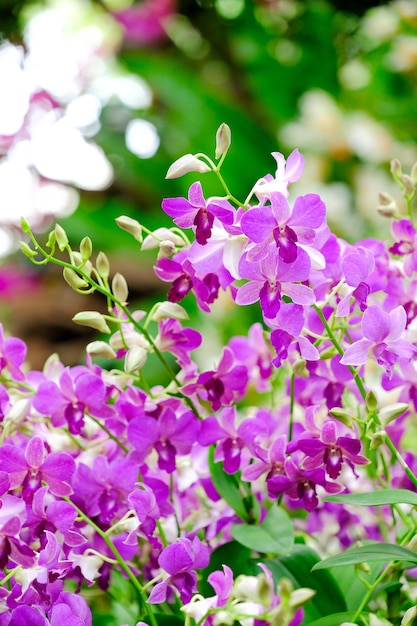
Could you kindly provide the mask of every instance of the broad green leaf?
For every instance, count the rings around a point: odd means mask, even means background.
[[[292,522],[287,513],[280,507],[274,506],[267,514],[264,520],[260,525],[242,524],[236,524],[232,525],[231,530],[232,537],[241,544],[253,550],[266,554],[289,554],[294,544],[294,534]]]
[[[271,570],[275,583],[284,577],[290,579],[295,588],[306,587],[316,591],[315,596],[304,607],[305,618],[303,623],[307,624],[325,615],[346,611],[347,607],[344,597],[332,573],[327,570],[312,571],[313,567],[320,559],[316,552],[306,545],[300,544],[295,544],[290,555],[264,560],[265,565]]]
[[[409,504],[417,506],[417,493],[404,489],[387,489],[374,492],[355,494],[345,494],[329,496],[325,498],[325,501],[346,504],[369,506],[375,506],[397,504]]]
[[[309,622],[308,626],[340,626],[344,622],[350,622],[354,615],[354,611],[344,612],[336,613],[322,617],[317,620],[312,621],[314,622]]]
[[[212,445],[209,450],[209,466],[211,478],[215,488],[219,494],[229,505],[242,520],[247,521],[248,519],[248,514],[243,502],[243,497],[239,487],[238,481],[235,475],[229,475],[224,471],[222,463],[218,463],[214,462],[214,448]]]
[[[222,565],[226,564],[231,568],[236,578],[239,574],[253,575],[259,573],[259,569],[256,564],[251,559],[251,550],[243,546],[235,541],[231,541],[220,546],[212,552],[209,565],[198,573],[200,578],[198,585],[199,591],[203,596],[208,597],[214,594],[213,588],[207,581],[208,576],[213,572],[218,570],[223,571]]]
[[[378,561],[385,562],[393,560],[404,561],[412,563],[417,563],[417,554],[406,548],[394,544],[382,543],[375,543],[375,544],[363,546],[358,548],[348,548],[345,552],[327,558],[314,565],[313,570],[357,564],[369,561]]]

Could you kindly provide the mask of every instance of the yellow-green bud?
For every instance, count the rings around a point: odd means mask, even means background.
[[[231,144],[231,132],[230,128],[226,123],[222,123],[218,129],[216,135],[216,142],[215,157],[217,160],[221,156],[226,153],[229,148]]]
[[[391,173],[395,178],[399,178],[402,174],[402,169],[400,161],[397,159],[392,159],[390,165],[390,169]]]
[[[414,183],[417,184],[417,160],[413,165],[410,172],[410,176]]]
[[[371,390],[369,390],[366,395],[365,400],[365,401],[368,411],[375,411],[377,407],[378,403],[375,393]]]
[[[129,233],[140,243],[142,243],[142,228],[138,221],[134,219],[127,216],[121,216],[115,219],[118,226]]]
[[[20,221],[20,225],[21,229],[24,233],[30,233],[31,231],[29,224],[25,218],[23,216]]]
[[[22,241],[19,242],[20,248],[21,250],[24,255],[31,259],[37,256],[37,252],[30,247],[26,242]]]
[[[400,181],[403,186],[406,193],[406,195],[411,195],[414,193],[415,189],[415,184],[411,177],[405,174],[401,174]]]
[[[336,419],[337,420],[346,425],[347,427],[352,428],[353,420],[352,415],[347,411],[346,410],[339,407],[334,407],[329,411],[330,415]]]
[[[123,304],[127,304],[128,294],[128,286],[126,280],[123,275],[118,272],[114,275],[112,282],[112,292],[116,299]]]
[[[88,326],[97,330],[101,332],[109,334],[111,332],[102,314],[96,311],[84,311],[76,314],[72,319],[75,323],[81,325]]]
[[[376,449],[385,443],[386,437],[387,436],[385,431],[383,430],[379,430],[372,435],[371,435],[370,439],[371,441],[370,446],[371,450],[375,450]]]
[[[409,409],[409,404],[401,402],[397,402],[399,403],[394,403],[387,406],[381,409],[378,413],[379,418],[382,424],[385,426],[395,419],[400,416]]]
[[[91,239],[87,236],[82,239],[82,240],[80,244],[80,252],[82,260],[84,261],[88,260],[91,256],[92,252],[92,244]]]
[[[63,273],[63,277],[70,287],[76,291],[89,287],[89,283],[84,279],[77,274],[73,269],[69,268],[64,268]]]
[[[417,617],[417,606],[412,606],[406,611],[402,619],[400,626],[411,626],[415,624],[415,620]]]
[[[57,244],[60,251],[64,251],[68,245],[68,238],[64,229],[58,224],[56,224],[54,230]]]
[[[96,268],[100,276],[105,280],[107,280],[109,276],[110,270],[110,264],[108,258],[105,254],[104,252],[100,251],[97,256],[96,263]]]

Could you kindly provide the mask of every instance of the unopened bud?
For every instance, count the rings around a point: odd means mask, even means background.
[[[96,311],[84,311],[76,314],[72,319],[76,323],[80,325],[88,326],[97,330],[104,333],[109,333],[111,332],[102,314]]]
[[[310,600],[316,594],[315,590],[308,588],[299,588],[294,590],[291,594],[290,601],[290,606],[293,608],[297,608],[301,606]]]
[[[110,270],[110,264],[108,258],[104,252],[100,251],[97,256],[96,261],[96,268],[100,276],[105,280],[107,280],[109,276]]]
[[[356,563],[354,566],[354,568],[358,571],[363,572],[370,575],[371,571],[369,564],[365,562],[361,562],[363,563]]]
[[[20,225],[21,229],[24,233],[30,233],[31,231],[29,224],[25,218],[23,216],[20,221]]]
[[[76,291],[89,287],[89,283],[75,272],[73,269],[65,267],[63,271],[63,276],[65,280],[70,287]]]
[[[378,403],[377,398],[375,394],[372,390],[369,390],[366,395],[365,400],[366,406],[369,412],[370,411],[375,411],[377,407]]]
[[[336,419],[338,421],[339,421],[347,426],[347,427],[352,428],[353,420],[352,416],[349,412],[344,409],[338,407],[334,407],[329,411],[330,415]]]
[[[113,359],[117,357],[116,352],[112,349],[110,345],[104,341],[96,341],[89,343],[86,347],[86,352],[92,356],[99,357],[109,359]]]
[[[394,403],[388,406],[381,409],[378,413],[379,418],[382,424],[385,426],[395,419],[400,416],[404,413],[409,409],[409,404],[401,402],[397,402],[399,403]]]
[[[48,238],[45,245],[48,248],[52,250],[54,249],[56,242],[56,234],[54,230],[49,233]]]
[[[385,192],[380,192],[378,195],[379,202],[381,206],[388,207],[396,207],[396,202],[394,198],[389,194]]]
[[[307,369],[305,359],[300,358],[294,363],[293,367],[293,371],[295,375],[300,377],[307,378],[311,375]]]
[[[26,242],[22,241],[19,242],[20,248],[20,249],[25,256],[31,259],[37,256],[37,252],[30,247]]]
[[[54,230],[57,244],[60,251],[64,251],[65,249],[68,245],[68,238],[64,229],[58,224],[56,224]]]
[[[123,275],[118,272],[114,275],[112,282],[112,292],[116,299],[123,304],[127,304],[128,294],[128,286],[126,280]]]
[[[173,254],[175,251],[175,245],[172,241],[166,240],[165,240],[160,243],[159,250],[157,256],[157,260],[160,260],[164,258],[170,258]]]
[[[414,193],[415,189],[415,184],[411,177],[409,175],[403,174],[402,174],[399,179],[404,188],[406,195],[411,195]]]
[[[417,535],[414,535],[411,540],[410,540],[406,546],[408,549],[416,553],[417,553]]]
[[[142,234],[142,228],[139,222],[136,220],[127,216],[121,216],[115,219],[118,226],[129,233],[141,244],[143,239]]]
[[[417,617],[417,606],[412,606],[406,611],[401,621],[400,626],[411,626],[415,624],[415,620]]]
[[[231,144],[231,132],[230,128],[226,123],[222,123],[218,129],[216,135],[216,144],[215,157],[217,160],[221,156],[226,153],[229,148]]]
[[[82,240],[80,244],[80,251],[81,257],[83,261],[87,261],[91,256],[92,252],[92,244],[91,239],[87,236],[82,239]]]
[[[371,442],[370,445],[370,449],[373,450],[377,449],[379,447],[385,443],[386,439],[386,432],[384,430],[380,430],[376,432],[370,437]]]
[[[151,317],[152,320],[158,322],[164,319],[171,318],[175,319],[180,320],[188,319],[188,315],[186,311],[182,306],[177,303],[165,301],[167,302],[158,303],[158,304],[155,308],[155,310]]]
[[[397,159],[392,159],[390,165],[390,170],[393,177],[398,179],[402,174],[402,169],[400,161]]]
[[[187,173],[193,172],[206,173],[212,170],[208,165],[208,164],[191,154],[186,154],[175,161],[169,168],[165,178],[168,179],[178,178]]]
[[[148,355],[147,351],[143,348],[139,346],[135,346],[129,350],[126,354],[125,359],[125,371],[131,373],[141,368],[145,363]]]
[[[414,184],[417,184],[417,160],[413,165],[410,172],[410,178],[413,180]]]

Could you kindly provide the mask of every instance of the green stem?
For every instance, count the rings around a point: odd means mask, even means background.
[[[181,385],[171,367],[155,344],[154,340],[146,329],[134,319],[127,306],[118,300],[112,293],[108,291],[83,271],[67,262],[56,258],[49,254],[40,246],[31,232],[29,232],[32,241],[38,253],[42,254],[45,258],[47,262],[51,262],[62,267],[71,269],[75,271],[97,291],[103,295],[115,305],[120,310],[126,315],[128,321],[133,325],[136,330],[142,334],[152,347],[154,352],[167,372],[173,382],[180,388]],[[199,413],[192,400],[178,391],[178,393],[197,417],[200,417]]]
[[[103,539],[108,547],[115,557],[116,560],[121,568],[125,573],[138,593],[144,608],[148,615],[151,625],[152,626],[158,626],[155,616],[147,603],[147,597],[142,587],[137,578],[125,561],[108,535],[96,524],[68,497],[63,497],[63,499],[73,506],[76,510],[78,514],[87,524],[91,526],[96,533]]]

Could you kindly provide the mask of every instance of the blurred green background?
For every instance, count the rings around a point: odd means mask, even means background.
[[[114,220],[120,214],[132,216],[150,228],[171,224],[160,208],[162,197],[185,195],[195,175],[167,181],[164,176],[172,161],[186,153],[204,152],[213,158],[215,131],[225,121],[232,130],[232,146],[224,166],[224,175],[234,195],[244,199],[256,180],[276,168],[270,152],[279,151],[287,155],[296,147],[307,157],[303,179],[294,186],[295,193],[319,192],[327,204],[329,222],[337,234],[351,241],[365,236],[389,233],[389,223],[376,212],[380,190],[398,196],[389,174],[390,159],[399,158],[407,172],[417,159],[417,3],[413,0],[378,1],[282,0],[102,0],[1,1],[0,6],[0,79],[3,72],[0,112],[23,110],[11,131],[0,128],[0,206],[0,221],[6,240],[0,288],[4,324],[31,341],[31,360],[37,364],[56,346],[64,360],[76,361],[89,332],[75,330],[69,318],[79,309],[100,306],[62,293],[66,288],[50,269],[34,276],[32,287],[28,282],[28,264],[18,255],[10,256],[16,243],[19,211],[24,215],[35,184],[40,199],[31,209],[30,219],[40,234],[52,226],[55,219],[66,229],[74,245],[88,233],[96,250],[102,249],[111,257],[113,268],[126,273],[134,301],[158,297],[167,290],[152,275],[153,255],[139,256],[136,241],[115,227]],[[206,195],[222,193],[212,174],[201,179]],[[25,196],[17,174],[28,170],[32,187]],[[7,189],[12,163],[19,183]],[[59,199],[60,211],[51,208],[53,198]],[[20,92],[12,86],[22,81]]]

